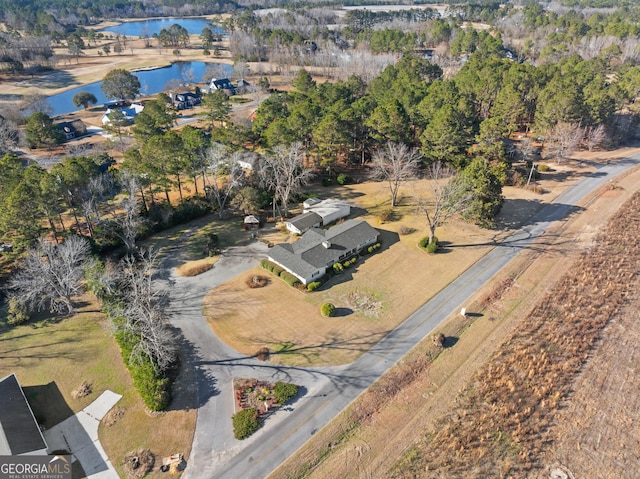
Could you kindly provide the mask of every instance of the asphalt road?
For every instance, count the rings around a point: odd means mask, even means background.
[[[184,479],[257,479],[265,477],[332,419],[411,349],[430,333],[453,312],[458,311],[480,287],[492,278],[535,239],[542,235],[552,222],[565,220],[576,210],[576,203],[600,186],[628,168],[640,163],[640,154],[602,167],[563,193],[551,204],[545,207],[523,227],[494,248],[356,361],[346,366],[314,369],[273,365],[240,355],[217,339],[202,316],[202,299],[208,290],[255,265],[267,249],[261,243],[228,251],[212,270],[194,278],[167,277],[172,299],[172,323],[181,330],[191,352],[198,394],[198,417],[192,450]],[[303,394],[289,406],[278,410],[265,421],[264,427],[248,439],[239,442],[233,438],[231,420],[234,404],[232,386],[232,377],[252,377],[274,381],[281,380],[293,382],[303,387]]]

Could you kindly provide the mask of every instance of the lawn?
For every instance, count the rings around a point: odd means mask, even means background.
[[[39,423],[49,428],[84,408],[107,389],[124,396],[115,406],[123,409],[123,416],[110,427],[101,424],[99,434],[102,443],[112,462],[123,477],[121,463],[125,454],[138,447],[149,447],[157,458],[179,452],[189,455],[195,423],[195,411],[177,410],[154,415],[147,413],[126,369],[117,346],[110,334],[108,324],[104,316],[97,312],[97,306],[88,296],[79,313],[71,317],[59,320],[41,319],[14,328],[0,323],[0,377],[14,372],[23,387]],[[92,392],[84,398],[74,399],[71,392],[84,381],[90,383]]]

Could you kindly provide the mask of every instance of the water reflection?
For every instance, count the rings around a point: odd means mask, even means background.
[[[163,91],[170,82],[185,84],[185,89],[193,89],[195,84],[201,84],[213,77],[215,69],[224,74],[215,76],[231,76],[232,66],[225,64],[198,62],[176,62],[169,67],[137,72],[132,72],[139,78],[141,85],[141,94],[146,95],[154,94]],[[47,102],[51,105],[53,115],[60,115],[77,110],[72,101],[73,96],[81,91],[88,91],[96,96],[98,106],[108,101],[100,89],[101,81],[72,89],[47,98]]]
[[[200,34],[205,27],[209,27],[216,33],[222,33],[222,29],[218,26],[214,26],[210,21],[204,18],[186,18],[168,17],[170,18],[149,19],[141,21],[124,22],[119,25],[105,28],[99,31],[106,33],[114,33],[123,35],[139,37],[143,35],[151,36],[155,34],[159,34],[162,29],[168,29],[174,24],[178,24],[185,28],[189,34]]]

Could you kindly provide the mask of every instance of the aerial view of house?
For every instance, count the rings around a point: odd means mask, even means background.
[[[305,285],[312,281],[323,276],[333,264],[359,252],[364,248],[378,241],[379,232],[363,220],[352,219],[327,230],[312,228],[305,232],[298,241],[291,243],[284,243],[276,245],[269,250],[268,258],[298,278]]]

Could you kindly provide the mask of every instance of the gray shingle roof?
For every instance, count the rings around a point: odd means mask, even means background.
[[[13,373],[0,381],[0,455],[16,455],[41,450],[47,447],[30,407],[16,377]]]
[[[321,216],[314,212],[308,212],[297,216],[286,222],[289,223],[300,231],[305,231],[310,228],[322,222]]]
[[[319,269],[337,261],[341,255],[358,247],[363,244],[377,239],[379,233],[365,221],[352,219],[325,231],[317,228],[313,228],[303,234],[298,242],[278,244],[269,251],[269,257],[303,277],[307,278]],[[323,242],[329,242],[329,247],[324,247]]]

